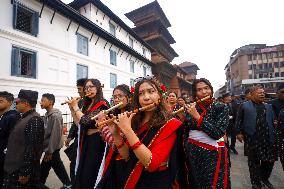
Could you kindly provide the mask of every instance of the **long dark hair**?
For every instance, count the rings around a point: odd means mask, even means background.
[[[197,90],[196,88],[198,83],[203,82],[207,85],[208,85],[211,90],[213,96],[213,88],[210,82],[208,82],[210,81],[204,78],[199,78],[201,79],[195,79],[192,84],[192,91],[193,99],[195,100],[196,98]]]
[[[128,103],[125,108],[126,111],[131,111],[133,108],[132,103],[131,103],[133,99],[133,95],[130,90],[128,85],[124,84],[123,84],[116,86],[113,91],[113,94],[115,90],[119,90],[123,92],[124,94],[125,95],[126,95],[128,102]],[[121,109],[115,109],[113,112],[114,115],[117,115],[121,113]]]
[[[99,102],[99,101],[104,100],[103,95],[101,82],[97,79],[93,79],[93,78],[91,79],[87,79],[84,84],[84,89],[86,85],[89,80],[96,88],[97,91],[96,94],[94,102],[92,104],[92,99],[88,97],[84,97],[84,99],[82,111],[85,112],[86,112],[91,105],[91,107],[93,106]]]
[[[166,108],[166,105],[164,104],[163,95],[161,92],[162,90],[160,86],[162,86],[154,79],[143,79],[135,84],[134,99],[134,107],[136,108],[140,108],[141,106],[139,102],[139,89],[141,85],[141,84],[145,83],[145,82],[149,84],[157,90],[160,96],[160,100],[159,104],[156,108],[152,116],[149,121],[149,127],[160,127],[164,125],[172,116],[169,113]],[[142,123],[144,116],[144,112],[139,112],[133,117],[132,122],[132,128],[135,132],[139,130],[139,129],[142,125]]]

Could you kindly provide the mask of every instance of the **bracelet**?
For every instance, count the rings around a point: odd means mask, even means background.
[[[137,149],[140,145],[141,145],[143,144],[139,141],[137,142],[131,146],[129,147],[133,150]]]
[[[149,160],[149,162],[145,165],[145,169],[149,169],[148,168],[152,161],[152,153]]]
[[[124,140],[122,140],[120,144],[115,147],[118,149],[119,149],[123,147],[124,145]]]

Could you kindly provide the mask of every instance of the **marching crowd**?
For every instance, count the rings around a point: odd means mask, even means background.
[[[134,88],[123,84],[116,86],[113,90],[111,103],[104,99],[101,81],[94,79],[77,79],[77,87],[80,97],[68,98],[64,104],[68,105],[74,122],[65,141],[63,135],[63,120],[61,112],[53,107],[56,101],[54,94],[46,93],[41,96],[40,107],[46,110],[45,116],[40,116],[35,110],[38,100],[38,91],[21,89],[16,99],[10,92],[0,91],[0,185],[4,189],[44,189],[48,188],[45,184],[51,167],[63,185],[61,189],[118,189],[122,188],[131,189],[145,189],[156,188],[173,189],[177,188],[202,189],[231,189],[230,166],[230,153],[238,154],[235,147],[236,139],[244,143],[244,152],[247,157],[252,189],[275,188],[269,180],[275,161],[280,159],[284,172],[284,82],[277,89],[277,99],[266,100],[264,89],[259,85],[246,89],[244,96],[233,96],[226,94],[217,99],[213,98],[213,88],[210,82],[203,78],[194,80],[192,84],[192,101],[178,96],[174,91],[170,91],[153,76],[144,76],[136,79]],[[70,175],[68,175],[60,156],[60,151],[63,147],[65,142],[65,151],[70,161]],[[11,110],[12,102],[16,102],[16,110]]]

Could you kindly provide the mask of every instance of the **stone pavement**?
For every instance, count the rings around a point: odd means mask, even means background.
[[[231,177],[232,189],[251,189],[250,179],[247,161],[247,157],[243,155],[243,145],[237,141],[236,148],[239,153],[239,155],[230,154],[232,167],[231,168]],[[274,185],[276,189],[284,189],[284,174],[280,161],[276,161],[271,176],[269,180]]]
[[[237,143],[237,149],[239,153],[239,155],[237,155],[231,154],[231,161],[232,165],[231,170],[231,175],[232,189],[251,189],[250,180],[248,169],[247,161],[247,157],[243,156],[243,146],[241,143]],[[281,164],[278,160],[275,164],[272,174],[270,178],[270,182],[274,185],[276,189],[284,189],[284,173]],[[51,170],[46,184],[50,189],[59,189],[62,185],[62,184],[56,176],[53,170]],[[68,172],[69,172],[69,161],[62,149],[61,152],[61,156],[63,160]]]

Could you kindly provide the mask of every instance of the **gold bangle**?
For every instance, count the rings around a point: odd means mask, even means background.
[[[145,166],[144,165],[145,169],[149,169],[148,168],[152,161],[152,153],[149,160],[149,161]]]

